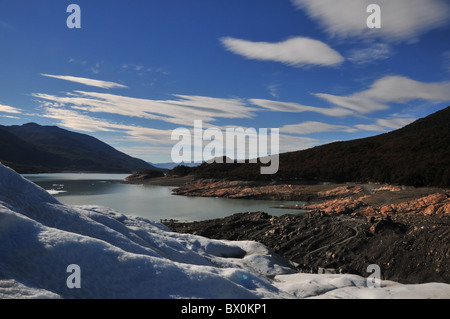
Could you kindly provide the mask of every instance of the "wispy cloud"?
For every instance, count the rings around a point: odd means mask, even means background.
[[[92,73],[97,74],[101,73],[100,72],[100,63],[95,63],[95,65],[90,69]]]
[[[407,125],[411,123],[417,119],[414,118],[394,118],[390,119],[378,119],[372,124],[358,124],[354,126],[356,129],[366,131],[370,131],[381,132],[388,131],[394,129],[398,129]]]
[[[257,109],[247,106],[244,100],[238,99],[231,99],[200,96],[174,95],[175,99],[161,100],[143,99],[104,93],[80,91],[74,91],[74,93],[69,93],[64,96],[60,96],[38,93],[31,94],[36,98],[56,103],[60,106],[66,106],[74,109],[97,113],[107,113],[125,116],[157,120],[180,125],[193,125],[194,120],[202,119],[206,123],[215,121],[219,118],[226,118],[230,119],[241,118],[252,118]]]
[[[64,75],[60,75],[40,74],[43,76],[54,78],[62,80],[69,81],[82,84],[89,86],[92,86],[106,89],[117,88],[127,88],[127,86],[113,82],[92,79],[79,77]]]
[[[378,125],[391,129],[397,129],[405,126],[411,123],[417,119],[415,118],[395,118],[391,119],[377,119],[376,121]]]
[[[78,65],[86,72],[90,72],[96,75],[101,73],[102,64],[105,62],[103,61],[92,63],[88,63],[88,61],[84,60],[77,59],[72,57],[70,57],[68,61],[69,63],[73,63]]]
[[[55,95],[40,93],[33,93],[32,96],[38,99],[43,107],[58,109],[66,108],[72,110],[94,113],[106,113],[123,116],[155,120],[183,126],[193,126],[194,120],[202,120],[205,126],[210,126],[219,119],[250,119],[255,117],[258,112],[266,111],[290,113],[312,112],[331,117],[339,117],[360,115],[391,108],[389,103],[405,103],[412,100],[424,100],[431,102],[450,101],[450,82],[424,83],[401,76],[386,76],[374,82],[369,89],[344,96],[334,95],[326,93],[313,93],[313,95],[325,100],[335,106],[329,107],[320,107],[291,102],[286,102],[262,99],[219,98],[211,97],[174,94],[172,99],[158,100],[137,98],[106,93],[79,91],[68,92],[64,95]],[[309,133],[332,129],[350,132],[355,129],[337,125],[327,125],[317,122],[311,122],[293,126],[284,126],[285,130]],[[10,107],[2,106],[3,111],[20,112],[16,109]],[[379,122],[376,130],[382,127]]]
[[[291,102],[286,102],[262,99],[220,98],[196,95],[173,94],[171,98],[163,100],[145,99],[106,93],[82,91],[78,90],[57,95],[38,93],[31,94],[40,102],[42,112],[41,116],[54,119],[60,125],[77,131],[98,132],[108,132],[112,139],[120,138],[122,145],[135,148],[136,153],[142,147],[149,145],[168,151],[175,144],[171,137],[174,125],[186,127],[191,131],[195,120],[202,120],[204,130],[220,119],[252,119],[260,112],[300,113],[307,112],[317,113],[329,117],[339,117],[356,116],[361,119],[366,118],[360,115],[389,108],[389,103],[402,103],[417,99],[429,101],[450,101],[450,82],[423,83],[403,76],[386,76],[374,82],[368,89],[345,96],[341,96],[324,93],[312,93],[334,105],[330,107],[320,107]],[[336,132],[354,134],[362,131],[383,132],[402,127],[415,119],[393,115],[389,118],[370,120],[358,124],[344,125],[334,122],[327,123],[316,121],[307,121],[302,123],[285,125],[280,124],[280,151],[285,152],[308,148],[328,142],[317,138],[314,134],[326,132]],[[172,124],[171,129],[158,129],[131,124],[131,118],[137,118],[161,121]],[[0,112],[19,113],[21,110],[0,104]],[[125,123],[117,122],[120,116],[128,118]],[[114,120],[102,118],[106,114],[114,115]],[[231,125],[215,126],[221,130]]]
[[[358,93],[348,96],[340,96],[324,93],[319,93],[313,94],[318,97],[326,100],[331,103],[340,107],[355,111],[359,113],[365,114],[377,111],[388,109],[389,105],[380,102],[375,99],[368,97],[364,92]]]
[[[331,108],[310,106],[304,105],[298,103],[290,102],[286,102],[276,101],[264,99],[250,99],[249,102],[253,104],[261,107],[271,111],[284,112],[294,113],[309,112],[313,112],[329,116],[337,116],[337,117],[349,115],[354,114],[352,111],[344,108],[338,107]]]
[[[322,142],[318,139],[309,137],[297,136],[288,135],[284,134],[280,134],[279,136],[280,146],[280,152],[289,152],[307,149],[316,146],[320,144]]]
[[[273,85],[268,85],[267,87],[269,94],[275,98],[278,98],[279,97],[278,94],[279,85],[275,84],[271,84]]]
[[[144,66],[143,65],[131,64],[123,64],[122,67],[124,69],[128,69],[136,71],[140,71],[144,69]]]
[[[250,59],[279,62],[291,66],[300,67],[308,65],[329,66],[339,65],[345,60],[341,55],[326,44],[320,41],[303,37],[296,37],[280,42],[275,43],[263,42],[256,42],[228,37],[225,37],[220,40],[227,50]]]
[[[392,51],[391,46],[385,43],[376,43],[368,47],[361,49],[355,49],[351,51],[349,56],[347,60],[356,64],[367,64],[375,62],[379,60],[383,60],[388,58],[392,56]]]
[[[118,148],[136,156],[146,156],[154,149],[169,155],[175,142],[171,138],[172,130],[168,129],[164,130],[126,124],[122,124],[80,113],[79,111],[60,108],[53,108],[46,105],[44,112],[41,116],[54,119],[58,121],[58,125],[77,131],[96,132],[104,132],[115,133],[121,138],[115,139],[114,143],[120,145],[127,145]],[[309,148],[318,145],[320,141],[312,137],[296,136],[280,134],[279,147],[279,151],[284,152]],[[242,145],[235,145],[237,157],[245,155],[248,141],[246,139],[246,143]],[[204,146],[210,142],[202,141]],[[188,130],[191,132],[191,138],[193,135],[193,129]]]
[[[164,75],[168,75],[171,74],[162,67],[148,67],[144,65],[140,64],[128,63],[124,63],[126,64],[122,64],[121,68],[122,70],[126,70],[136,72],[140,75],[144,74],[144,72],[149,72],[156,73]]]
[[[444,70],[449,73],[450,73],[450,50],[448,51],[444,51],[446,52],[442,53],[443,63]]]
[[[303,134],[308,134],[324,132],[355,132],[359,130],[349,126],[332,124],[325,123],[314,121],[308,121],[302,123],[290,125],[286,125],[280,128],[280,132],[286,133]]]
[[[15,116],[8,115],[4,115],[0,114],[0,117],[8,118],[13,119],[21,119],[19,117]]]
[[[411,123],[417,119],[413,118],[404,118],[396,117],[398,118],[381,119],[377,119],[373,122],[369,124],[343,125],[332,124],[314,121],[308,121],[297,124],[285,125],[279,129],[281,133],[303,135],[328,132],[337,132],[354,133],[364,131],[384,132],[403,127]]]
[[[95,117],[81,113],[75,110],[60,108],[54,108],[46,106],[42,115],[43,117],[55,119],[59,121],[59,125],[78,131],[95,132],[118,132],[127,136],[127,141],[138,141],[142,143],[150,143],[158,145],[165,144],[170,144],[170,140],[171,130],[165,130],[118,123],[108,120]]]
[[[391,41],[409,41],[432,29],[442,26],[448,23],[448,18],[450,11],[449,1],[443,0],[377,0],[375,3],[379,5],[381,9],[381,28],[377,29],[368,29],[366,21],[369,15],[366,11],[368,5],[375,2],[371,0],[338,0],[290,0],[297,8],[305,10],[308,15],[313,19],[319,22],[322,27],[332,36],[344,37],[372,37],[380,38]]]
[[[386,76],[374,82],[369,89],[346,96],[340,96],[323,93],[316,93],[315,96],[322,98],[335,105],[355,111],[364,114],[386,109],[390,108],[389,103],[405,103],[414,100],[424,100],[435,103],[437,102],[450,101],[450,82],[438,82],[428,83],[416,81],[403,76]]]
[[[23,112],[20,109],[6,105],[4,105],[0,104],[0,112],[9,113],[18,114]]]

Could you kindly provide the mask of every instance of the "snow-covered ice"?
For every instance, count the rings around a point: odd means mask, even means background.
[[[0,164],[0,298],[213,298],[217,299],[282,298],[450,298],[450,285],[439,283],[404,285],[393,282],[382,282],[382,288],[367,288],[366,278],[354,275],[304,274],[294,272],[291,264],[260,243],[248,241],[213,240],[194,235],[174,233],[161,224],[138,217],[129,216],[104,207],[92,206],[70,206],[60,203],[46,191],[27,180],[12,170]],[[71,264],[79,265],[80,288],[68,288],[67,279],[73,274],[66,269]]]
[[[48,192],[48,193],[52,195],[56,195],[58,194],[67,192],[68,191],[54,189],[50,189],[46,191]]]

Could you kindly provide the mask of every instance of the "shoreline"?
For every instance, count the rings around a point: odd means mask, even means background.
[[[449,241],[450,237],[450,216],[431,217],[422,215],[411,216],[405,215],[368,219],[362,216],[338,215],[330,215],[317,213],[287,214],[275,217],[263,212],[251,212],[247,213],[239,213],[223,218],[194,222],[163,221],[162,223],[174,232],[194,234],[213,239],[238,241],[247,240],[259,242],[265,245],[281,256],[296,264],[297,272],[320,273],[320,269],[325,269],[330,273],[340,273],[357,274],[364,277],[368,275],[366,271],[368,265],[375,264],[380,266],[382,279],[408,284],[415,284],[431,282],[450,283]]]
[[[168,186],[174,186],[173,195],[209,197],[222,197],[226,198],[297,201],[306,202],[310,204],[322,202],[326,199],[340,199],[348,197],[356,198],[367,196],[362,200],[369,205],[378,206],[403,202],[438,193],[450,193],[450,189],[435,187],[420,187],[397,185],[385,183],[360,183],[356,182],[338,183],[327,182],[315,183],[304,183],[297,181],[262,181],[211,179],[199,178],[193,175],[179,176],[165,176],[161,177],[139,178],[128,178],[120,182],[127,184],[142,184]]]
[[[155,177],[143,179],[128,179],[121,181],[120,182],[120,183],[129,184],[137,184],[152,185],[167,186],[180,187],[193,182],[197,179],[191,176],[179,177],[171,177],[165,176],[163,177]]]
[[[188,178],[189,182],[179,186],[174,192],[176,195],[193,196],[220,197],[234,198],[267,199],[312,202],[322,201],[324,199],[342,198],[352,196],[359,196],[370,195],[375,202],[388,203],[393,203],[401,201],[410,200],[435,193],[449,192],[450,190],[436,187],[424,187],[402,186],[393,185],[382,183],[357,183],[353,182],[343,183],[325,183],[309,184],[295,183],[291,181],[266,182],[260,181],[219,180],[213,179],[197,179],[192,177]]]
[[[340,184],[296,185],[280,183],[267,184],[256,182],[205,180],[196,180],[174,189],[175,194],[186,196],[210,196],[234,198],[300,200],[308,203],[294,208],[306,211],[298,214],[288,213],[278,216],[271,216],[264,212],[237,213],[223,218],[192,222],[161,221],[174,232],[191,233],[214,239],[237,240],[250,240],[263,243],[280,255],[297,264],[297,271],[318,273],[324,269],[337,273],[352,273],[367,277],[366,269],[369,264],[376,264],[380,266],[383,279],[406,283],[444,282],[450,283],[450,190],[431,187],[418,188],[383,184],[360,184],[352,183]],[[276,207],[281,209],[294,207]]]

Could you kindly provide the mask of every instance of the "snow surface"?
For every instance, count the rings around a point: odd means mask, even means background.
[[[0,164],[0,298],[214,298],[218,299],[283,298],[450,298],[450,284],[432,283],[417,285],[404,285],[393,282],[382,282],[382,288],[367,288],[365,278],[354,275],[301,274],[294,271],[291,263],[278,256],[265,246],[257,242],[214,240],[194,235],[174,233],[161,224],[138,217],[128,216],[104,207],[92,206],[70,206],[60,203],[46,191],[27,180],[12,170]],[[69,288],[65,282],[72,273],[67,271],[67,266],[72,264],[79,265],[81,288]]]

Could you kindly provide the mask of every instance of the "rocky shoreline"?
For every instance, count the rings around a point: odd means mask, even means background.
[[[238,198],[297,200],[308,203],[297,207],[303,211],[297,214],[287,214],[275,217],[262,212],[238,213],[221,219],[184,223],[166,221],[162,222],[176,232],[193,233],[210,238],[234,240],[254,240],[266,245],[277,253],[297,264],[298,270],[304,272],[319,272],[325,269],[332,272],[343,273],[351,273],[367,276],[367,265],[376,264],[380,266],[383,279],[407,283],[441,282],[450,283],[450,190],[435,188],[419,188],[400,186],[372,184],[345,184],[297,185],[278,183],[270,185],[255,182],[198,180],[189,183],[174,190],[175,194],[189,196],[210,196]]]
[[[183,183],[178,183],[178,187],[173,190],[174,195],[236,198],[281,200],[292,201],[299,201],[311,203],[318,202],[322,202],[326,199],[339,199],[351,197],[353,198],[366,196],[365,201],[372,205],[379,205],[397,203],[415,199],[431,194],[448,192],[448,190],[435,187],[422,187],[418,188],[410,186],[400,186],[376,183],[370,184],[349,183],[341,184],[327,183],[309,184],[281,181],[276,182],[229,180],[213,179],[200,179],[184,177],[189,182]],[[151,183],[159,183],[157,179]],[[178,178],[172,178],[174,182]]]

